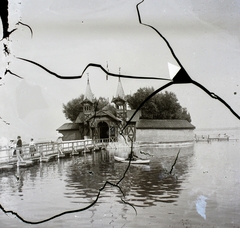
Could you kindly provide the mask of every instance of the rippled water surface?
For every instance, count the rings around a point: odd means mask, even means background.
[[[227,142],[197,143],[192,147],[185,148],[143,148],[152,155],[150,165],[132,165],[119,185],[125,195],[124,200],[134,206],[136,210],[130,205],[125,203],[121,200],[122,194],[117,187],[107,185],[101,192],[98,202],[87,210],[64,215],[42,224],[32,225],[24,223],[10,214],[6,215],[0,211],[0,227],[103,227],[239,227],[240,221],[239,215],[240,211],[240,143],[233,141]],[[84,208],[94,202],[100,189],[104,184],[106,180],[115,184],[122,178],[128,164],[114,162],[113,154],[121,153],[117,150],[113,149],[108,151],[101,151],[73,157],[66,158],[32,166],[27,168],[22,168],[0,173],[0,203],[7,210],[12,210],[18,213],[23,219],[33,222],[44,220],[62,212]],[[172,175],[167,174],[173,163],[179,149],[180,153]],[[18,182],[15,175],[19,175],[20,178]]]

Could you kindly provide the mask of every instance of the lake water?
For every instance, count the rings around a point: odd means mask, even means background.
[[[137,212],[128,204],[124,204],[121,200],[122,194],[117,187],[107,185],[101,192],[98,202],[87,210],[64,215],[42,224],[34,225],[27,224],[21,221],[13,215],[0,212],[0,227],[50,227],[54,228],[65,227],[170,227],[240,227],[240,141],[227,141],[229,142],[196,143],[193,147],[177,148],[144,148],[144,151],[154,155],[148,157],[152,160],[149,165],[131,165],[125,177],[119,184],[125,196],[124,200],[134,206]],[[120,152],[114,149],[108,151],[101,151],[41,164],[36,164],[32,167],[22,168],[0,173],[0,203],[5,209],[15,211],[24,219],[31,222],[37,222],[66,211],[81,209],[91,204],[96,198],[100,188],[104,185],[106,180],[116,184],[122,177],[128,164],[114,162],[113,154]],[[172,175],[167,175],[180,148],[180,153]],[[19,175],[19,182],[14,175]]]

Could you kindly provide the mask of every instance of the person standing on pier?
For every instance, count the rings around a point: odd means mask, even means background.
[[[21,136],[18,136],[17,139],[16,147],[16,151],[20,154],[22,154],[22,143]]]
[[[29,146],[30,156],[33,157],[36,150],[35,143],[32,137],[29,144]]]
[[[23,160],[22,156],[21,158],[22,150],[22,141],[20,136],[17,137],[16,149],[16,153],[18,161],[18,162],[22,162]]]

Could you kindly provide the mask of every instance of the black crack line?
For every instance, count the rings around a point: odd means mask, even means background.
[[[5,56],[6,56],[10,55],[10,51],[7,44],[3,44],[4,49],[3,49]]]
[[[7,75],[5,74],[9,73],[19,78],[23,79],[24,78],[20,76],[7,69],[4,74]]]
[[[30,221],[23,218],[17,213],[11,210],[5,210],[3,206],[0,203],[0,209],[6,214],[10,214],[14,215],[23,222],[29,224],[39,224],[44,223],[62,216],[68,214],[76,213],[87,210],[88,209],[96,204],[99,198],[101,193],[105,188],[108,185],[118,188],[119,190],[122,194],[124,197],[124,194],[120,186],[117,185],[119,184],[114,184],[108,181],[106,181],[104,185],[100,188],[98,193],[94,201],[86,207],[74,210],[71,210],[60,213],[53,216],[49,218],[43,220],[37,221]],[[127,204],[133,207],[135,211],[137,211],[136,210],[133,205],[125,201],[121,198],[121,200],[122,202]]]
[[[152,29],[163,39],[168,47],[172,54],[172,55],[177,62],[181,68],[181,72],[177,73],[175,77],[173,79],[174,84],[179,84],[179,83],[183,84],[187,83],[191,83],[197,86],[207,93],[209,96],[220,101],[223,104],[231,111],[234,116],[236,116],[240,121],[240,116],[232,109],[230,105],[229,105],[221,98],[212,92],[211,92],[204,87],[204,86],[197,82],[191,79],[190,77],[184,68],[180,61],[177,57],[173,50],[173,49],[170,44],[167,40],[157,29],[150,25],[143,23],[142,22],[140,13],[139,9],[139,5],[143,3],[145,1],[143,0],[136,5],[136,6],[139,22],[139,23]],[[136,113],[132,114],[135,115]]]
[[[16,29],[11,30],[13,31],[8,31],[9,27],[8,18],[8,0],[1,0],[0,5],[0,15],[2,23],[3,29],[2,33],[2,37],[1,41],[2,40],[9,37],[11,33],[15,31]]]
[[[24,26],[28,27],[31,33],[31,39],[33,36],[33,32],[32,28],[28,25],[20,21],[17,23],[15,24],[18,25],[20,24]]]
[[[63,76],[56,73],[48,69],[42,65],[36,62],[25,58],[17,57],[18,59],[29,62],[35,65],[36,65],[44,70],[50,74],[51,74],[60,79],[77,79],[82,78],[82,77],[86,70],[90,67],[94,67],[99,68],[108,75],[114,77],[118,77],[132,79],[145,79],[158,80],[162,80],[171,81],[170,79],[164,78],[163,78],[148,76],[141,77],[141,76],[122,75],[121,75],[113,73],[110,72],[105,69],[102,65],[94,63],[90,63],[86,66],[81,75],[71,76]]]
[[[121,178],[117,183],[117,185],[119,185],[121,181],[125,178],[126,174],[128,171],[130,167],[132,159],[133,149],[133,141],[131,141],[131,152],[129,153],[131,153],[128,165],[123,174]]]
[[[130,203],[124,200],[123,199],[122,197],[121,200],[123,203],[128,205],[132,207],[135,211],[135,212],[137,216],[137,211],[133,204]]]
[[[177,62],[182,69],[183,67],[179,60],[175,54],[170,44],[167,40],[157,29],[150,25],[143,23],[142,22],[140,13],[139,9],[139,5],[143,3],[145,1],[143,0],[136,5],[136,6],[138,17],[139,23],[145,26],[149,27],[155,31],[165,42],[170,50],[172,54],[172,55]]]
[[[176,84],[180,84],[177,82],[171,81],[173,82],[170,82],[161,87],[156,90],[145,99],[138,107],[127,122],[126,122],[125,126],[121,129],[121,133],[123,134],[123,132],[130,123],[133,118],[136,114],[143,106],[144,104],[156,94],[170,86]],[[220,97],[214,93],[207,90],[204,86],[197,82],[191,79],[191,83],[198,87],[208,94],[211,98],[217,99],[219,101],[229,109],[232,114],[240,120],[240,116],[232,109],[230,105]]]
[[[232,109],[230,105],[220,97],[214,93],[209,91],[210,90],[208,90],[203,86],[199,83],[193,80],[192,79],[192,84],[193,84],[197,86],[207,93],[208,95],[214,99],[217,99],[218,100],[230,110],[234,116],[238,118],[240,121],[240,116]]]
[[[118,181],[116,185],[118,186],[120,183],[125,177],[131,165],[131,163],[133,156],[133,140],[129,139],[131,140],[131,148],[130,157],[128,165],[123,174],[122,178]],[[132,208],[133,206],[133,210],[134,208],[136,215],[137,213],[137,212],[133,204],[131,204],[127,202],[127,204],[129,204]]]
[[[180,151],[180,148],[179,150],[173,164],[169,173],[170,174],[172,174],[173,169],[177,161]]]
[[[139,79],[145,79],[166,80],[171,82],[159,88],[146,98],[134,113],[122,131],[123,131],[130,122],[136,113],[144,104],[148,100],[152,97],[157,93],[166,88],[174,84],[185,83],[192,83],[202,89],[213,98],[217,99],[230,109],[230,110],[239,120],[239,117],[224,100],[219,97],[215,94],[207,90],[205,87],[191,79],[176,56],[172,48],[166,38],[162,36],[160,32],[152,26],[142,23],[140,14],[138,8],[140,4],[144,2],[143,0],[136,5],[139,21],[140,24],[147,26],[151,28],[160,35],[161,38],[165,41],[171,52],[173,56],[181,68],[182,72],[188,77],[185,77],[183,81],[181,77],[179,77],[172,81],[168,79],[164,78],[148,77],[142,77],[126,75],[113,74],[104,69],[100,64],[91,63],[87,65],[83,72],[81,76],[61,76],[51,71],[39,64],[33,61],[26,59],[22,58],[18,58],[18,59],[26,61],[36,65],[40,67],[49,73],[61,79],[74,79],[81,78],[84,72],[90,67],[97,67],[104,71],[108,75],[115,77],[121,77]],[[121,179],[115,185],[110,182],[106,181],[103,187],[99,191],[97,196],[95,200],[89,205],[87,207],[76,210],[67,211],[54,216],[48,219],[37,222],[32,222],[25,220],[14,211],[7,211],[0,205],[1,210],[6,213],[10,213],[16,216],[21,220],[26,223],[33,224],[37,224],[45,222],[69,213],[74,213],[86,210],[92,206],[96,203],[99,197],[101,192],[107,184],[117,187],[122,193],[122,191],[118,184],[124,179],[127,172],[131,164],[131,158],[130,158],[128,166],[125,171]],[[179,151],[170,172],[171,173],[173,168],[176,163],[180,150]],[[133,153],[133,142],[131,139],[131,153]],[[128,204],[132,206],[129,202]],[[124,202],[126,201],[121,200]],[[1,15],[2,18],[2,12]]]
[[[29,62],[41,68],[50,74],[54,75],[55,76],[60,79],[78,79],[82,77],[82,75],[76,76],[63,76],[59,75],[56,73],[52,71],[51,71],[45,67],[38,63],[28,59],[17,57],[16,58],[18,59]]]
[[[130,123],[133,118],[137,112],[141,109],[144,104],[156,94],[166,88],[174,84],[174,82],[170,82],[161,87],[156,90],[145,99],[138,107],[132,115],[130,119],[128,120],[126,124],[122,129],[121,131],[123,135],[123,132]]]

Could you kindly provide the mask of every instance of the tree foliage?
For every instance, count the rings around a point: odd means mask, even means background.
[[[75,98],[71,100],[66,104],[63,104],[63,112],[65,115],[66,119],[68,119],[73,122],[76,120],[80,112],[83,112],[83,107],[82,102],[84,98],[84,96],[83,94],[76,98]],[[114,106],[109,104],[109,100],[103,97],[99,97],[99,99],[95,99],[93,105],[95,111],[101,110],[103,108],[107,106],[107,110],[111,112],[112,114],[116,115],[116,112]]]
[[[97,111],[103,109],[103,108],[108,111],[109,111],[114,115],[116,116],[116,110],[113,104],[112,106],[109,102],[109,100],[103,97],[99,97],[99,99],[97,101]]]
[[[181,106],[175,94],[172,92],[165,91],[165,93],[158,93],[145,103],[141,109],[142,111],[142,118],[149,119],[182,119],[187,120],[191,123],[191,117],[186,108],[181,107]],[[133,109],[137,109],[142,103],[146,98],[154,92],[154,88],[152,87],[144,87],[139,89],[138,88],[137,92],[132,95],[128,95],[127,98],[128,103],[132,110]]]
[[[71,100],[66,104],[63,104],[63,112],[65,115],[66,119],[68,119],[72,121],[73,122],[75,121],[79,114],[79,113],[83,111],[82,100],[83,102],[84,96],[83,94],[81,95],[77,98],[75,98]]]

